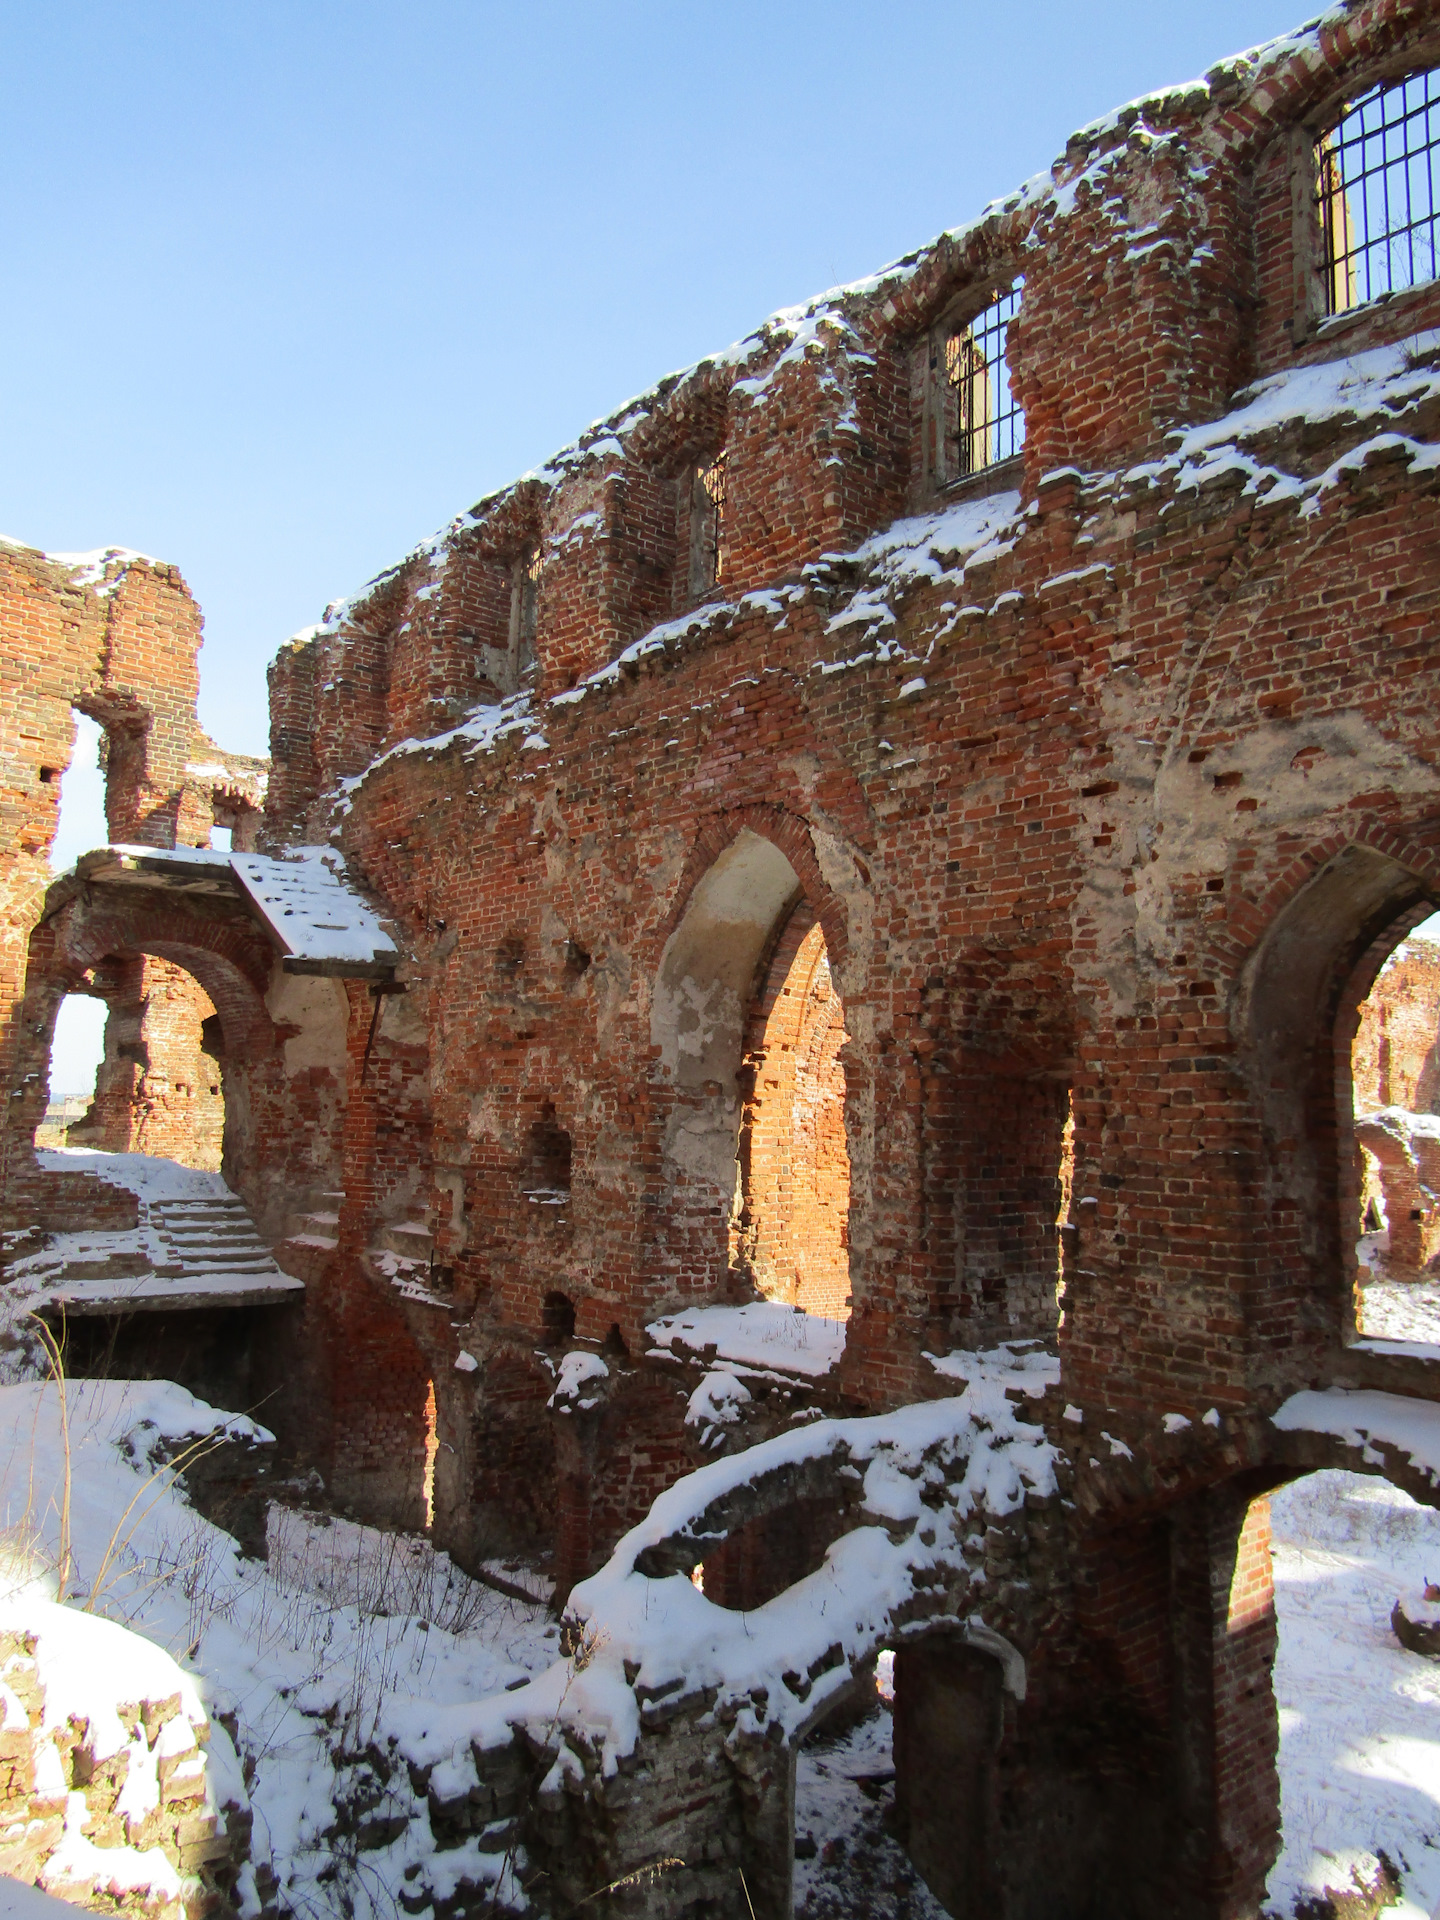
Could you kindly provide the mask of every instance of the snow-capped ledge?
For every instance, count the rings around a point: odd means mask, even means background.
[[[119,844],[89,852],[77,862],[76,875],[83,881],[103,884],[133,882],[167,885],[186,892],[240,893],[281,951],[285,972],[336,976],[375,977],[392,975],[401,955],[373,909],[356,893],[347,877],[343,855],[333,847],[303,846],[279,856],[186,847],[166,848]]]
[[[1336,1387],[1324,1390],[1306,1390],[1293,1395],[1272,1416],[1273,1425],[1282,1432],[1307,1433],[1333,1437],[1358,1450],[1367,1465],[1384,1466],[1382,1447],[1388,1446],[1407,1457],[1412,1466],[1427,1477],[1432,1486],[1440,1485],[1440,1404],[1372,1390],[1349,1390]]]

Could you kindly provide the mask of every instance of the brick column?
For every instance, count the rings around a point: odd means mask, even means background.
[[[1278,1723],[1270,1679],[1276,1645],[1268,1499],[1228,1486],[1193,1501],[1171,1522],[1172,1630],[1175,1658],[1177,1790],[1183,1838],[1179,1863],[1189,1899],[1185,1909],[1213,1920],[1252,1920],[1260,1911],[1266,1879],[1279,1843]]]

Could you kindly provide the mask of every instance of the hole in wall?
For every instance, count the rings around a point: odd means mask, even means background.
[[[572,1148],[571,1135],[557,1123],[553,1104],[547,1101],[530,1130],[525,1190],[531,1201],[558,1201],[569,1195],[571,1184]]]
[[[552,1349],[567,1344],[574,1336],[576,1321],[576,1308],[569,1296],[559,1291],[546,1292],[542,1307],[542,1328],[544,1344]]]
[[[36,1135],[36,1147],[53,1149],[66,1145],[66,1128],[85,1119],[95,1096],[97,1075],[104,1057],[107,1008],[103,1000],[89,995],[73,994],[64,997],[57,1014],[50,1054],[47,1104],[44,1117]]]
[[[52,786],[58,781],[60,791],[58,819],[50,856],[51,872],[66,872],[82,854],[109,844],[109,832],[106,818],[103,734],[98,722],[77,711],[74,715],[74,742],[69,765],[61,776],[50,768]]]
[[[423,1492],[426,1531],[433,1529],[435,1510],[435,1471],[439,1448],[438,1435],[438,1417],[434,1383],[432,1378],[427,1384],[427,1392],[424,1410],[425,1435],[424,1446]]]

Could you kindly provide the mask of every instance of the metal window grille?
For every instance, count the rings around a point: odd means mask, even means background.
[[[1322,240],[1326,311],[1333,314],[1437,277],[1436,153],[1440,140],[1440,85],[1433,69],[1411,76],[1397,85],[1377,86],[1346,107],[1340,121],[1316,143],[1316,193]]]
[[[727,465],[725,449],[721,449],[709,462],[696,468],[692,492],[691,584],[693,592],[704,593],[719,582],[725,570],[728,556],[726,513]]]
[[[1020,305],[1024,279],[1018,279],[965,327],[954,332],[945,341],[945,462],[948,478],[959,480],[1018,454],[1024,442],[1024,416],[1011,391],[1006,355],[1008,328]]]

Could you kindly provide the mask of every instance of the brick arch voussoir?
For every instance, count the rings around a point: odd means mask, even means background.
[[[1412,34],[1422,58],[1438,49],[1434,39],[1435,15],[1432,0],[1368,0],[1342,20],[1330,19],[1318,32],[1319,58],[1309,45],[1275,61],[1259,63],[1237,99],[1210,122],[1208,145],[1219,145],[1232,161],[1251,166],[1273,140],[1343,93],[1362,92],[1369,83],[1366,70],[1387,63],[1401,44]]]
[[[208,994],[220,1018],[227,1053],[237,1060],[266,1057],[276,1046],[275,1028],[263,1001],[269,973],[252,939],[231,929],[210,927],[179,912],[148,911],[143,914],[113,913],[73,920],[62,932],[56,948],[57,963],[80,975],[102,964],[106,958],[148,954],[170,961],[193,975]]]
[[[1246,899],[1233,898],[1226,927],[1211,939],[1211,952],[1237,973],[1298,895],[1333,859],[1350,847],[1363,847],[1392,860],[1413,874],[1440,907],[1440,819],[1429,825],[1429,837],[1423,838],[1398,831],[1387,823],[1361,818],[1314,841],[1300,853],[1290,855],[1261,891]]]
[[[869,320],[868,330],[877,341],[899,339],[932,326],[955,296],[1001,269],[1020,270],[1039,208],[1039,202],[996,209],[960,236],[944,235],[929,248],[910,279],[890,295]]]
[[[702,825],[683,870],[674,901],[660,926],[657,946],[661,951],[683,920],[699,882],[745,828],[770,841],[786,856],[800,881],[803,895],[821,925],[832,968],[839,968],[848,952],[848,935],[843,910],[824,879],[805,820],[774,805],[750,804],[716,814]]]

